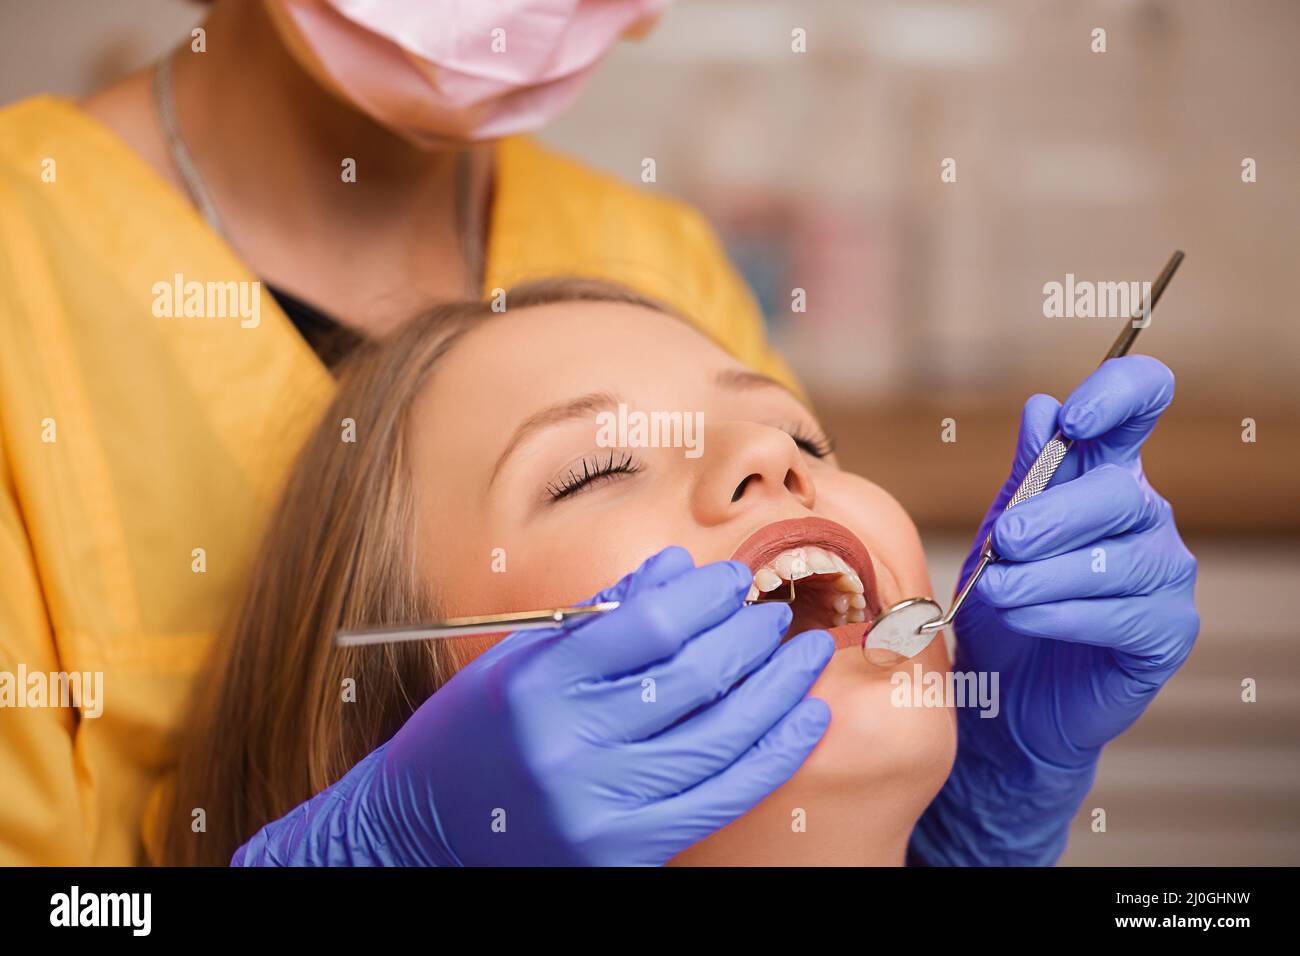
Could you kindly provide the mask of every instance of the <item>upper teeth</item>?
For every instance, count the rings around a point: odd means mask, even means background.
[[[837,589],[848,594],[851,608],[865,607],[864,587],[857,573],[838,555],[816,546],[807,545],[785,550],[754,572],[754,581],[747,598],[751,601],[757,600],[760,594],[772,591],[786,582],[817,574],[839,574],[833,583]]]

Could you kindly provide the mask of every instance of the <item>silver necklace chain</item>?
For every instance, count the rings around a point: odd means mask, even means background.
[[[181,135],[176,118],[171,78],[172,53],[167,53],[156,66],[153,85],[158,115],[171,157],[182,179],[192,201],[205,219],[217,233],[229,242],[230,238],[223,225],[213,198],[194,164],[192,156]]]
[[[179,173],[191,200],[208,223],[228,243],[233,244],[219,214],[214,198],[199,172],[181,134],[176,116],[171,71],[173,52],[162,58],[155,68],[153,88],[158,116],[170,155]],[[483,244],[481,215],[477,213],[471,197],[469,151],[461,150],[457,155],[456,184],[456,203],[457,223],[467,275],[468,294],[472,298],[478,298],[481,293]]]

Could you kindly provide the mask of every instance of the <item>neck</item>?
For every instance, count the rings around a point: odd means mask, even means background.
[[[389,231],[400,222],[429,221],[430,214],[453,209],[457,150],[428,151],[408,142],[319,85],[290,54],[261,2],[218,0],[205,24],[207,52],[195,53],[186,45],[173,56],[173,87],[179,126],[205,181],[237,228],[241,210],[276,209],[278,220],[294,231],[329,226],[353,230],[382,222]],[[342,165],[345,159],[356,160],[357,182],[343,184]],[[476,158],[486,155],[485,150],[471,148]]]

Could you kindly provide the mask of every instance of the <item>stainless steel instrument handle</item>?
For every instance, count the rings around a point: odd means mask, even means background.
[[[1008,509],[1024,501],[1041,493],[1048,485],[1074,442],[1067,438],[1058,430],[1055,434],[1040,451],[1021,483],[1007,505]]]

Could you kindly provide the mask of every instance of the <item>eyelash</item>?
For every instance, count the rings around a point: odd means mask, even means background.
[[[545,491],[552,501],[558,501],[571,496],[589,486],[621,474],[634,474],[643,470],[643,466],[635,461],[631,454],[625,452],[618,458],[612,449],[606,458],[597,455],[581,460],[581,474],[574,468],[561,478],[546,485]],[[813,433],[806,431],[799,425],[783,427],[801,450],[819,459],[828,458],[834,451],[834,441],[824,433]]]
[[[635,461],[630,453],[624,453],[618,458],[612,449],[604,460],[598,454],[581,462],[581,474],[575,469],[570,469],[566,475],[557,480],[547,484],[546,491],[553,501],[558,501],[574,494],[587,486],[620,474],[634,474],[642,470],[642,466]]]
[[[830,456],[835,451],[835,444],[833,439],[824,433],[816,432],[808,432],[798,425],[794,425],[783,428],[791,437],[800,449],[818,459],[824,459]]]

